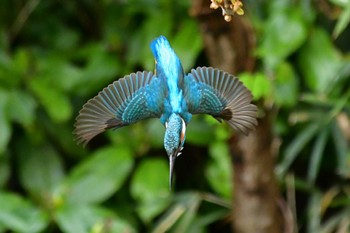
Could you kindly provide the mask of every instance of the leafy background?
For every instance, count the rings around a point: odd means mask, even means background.
[[[85,149],[75,144],[72,133],[74,120],[82,105],[104,87],[115,80],[137,70],[153,70],[154,61],[148,45],[150,41],[161,34],[167,36],[182,62],[186,71],[197,65],[207,65],[203,52],[203,46],[197,22],[187,14],[192,2],[156,0],[105,1],[5,0],[0,2],[0,232],[164,232],[169,229],[175,232],[229,232],[232,188],[230,158],[227,141],[233,132],[225,124],[221,125],[209,117],[195,117],[188,127],[185,151],[176,164],[175,191],[169,191],[167,158],[162,144],[164,130],[158,120],[151,120],[98,136]],[[257,37],[257,47],[254,53],[259,62],[255,73],[244,73],[237,75],[253,92],[255,100],[264,106],[274,106],[278,111],[273,128],[281,143],[276,169],[281,189],[292,206],[301,232],[348,232],[350,227],[350,154],[349,150],[350,132],[350,57],[349,0],[291,1],[286,0],[256,1],[245,1],[246,18],[251,21]]]

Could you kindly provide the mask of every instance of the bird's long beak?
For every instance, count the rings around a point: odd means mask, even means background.
[[[173,175],[175,162],[177,155],[176,157],[176,153],[175,153],[170,156],[169,157],[169,188],[171,191],[172,187],[172,185]]]

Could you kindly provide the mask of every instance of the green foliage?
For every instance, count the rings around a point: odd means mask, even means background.
[[[98,203],[103,201],[118,190],[121,186],[130,172],[133,164],[132,155],[129,149],[121,147],[117,148],[111,147],[107,147],[95,152],[89,159],[81,163],[72,170],[63,184],[63,194],[65,201],[72,204],[85,204]]]
[[[299,60],[301,68],[306,81],[307,86],[313,91],[322,95],[327,94],[332,90],[339,78],[340,69],[342,65],[341,58],[337,51],[334,47],[331,41],[329,35],[323,30],[317,28],[312,31],[309,39],[305,45],[301,50],[299,56]]]
[[[322,173],[327,171],[334,170],[339,182],[349,179],[350,160],[349,137],[346,132],[350,128],[343,125],[349,122],[350,104],[349,79],[350,75],[348,54],[342,45],[337,47],[325,25],[317,17],[317,3],[314,9],[306,3],[301,3],[296,6],[290,1],[275,1],[270,5],[266,23],[262,25],[256,19],[256,23],[262,28],[260,37],[261,41],[257,49],[257,54],[263,61],[262,69],[266,71],[242,75],[243,81],[251,88],[255,98],[263,100],[262,104],[268,107],[272,104],[282,114],[277,116],[276,131],[281,133],[282,143],[280,161],[276,169],[278,177],[284,182],[289,173],[297,172],[299,185],[295,185],[296,192],[306,192],[310,197],[307,208],[308,209],[305,232],[333,232],[340,229],[349,229],[349,226],[341,222],[349,218],[348,205],[348,191],[339,192],[329,200],[328,193],[338,187],[325,181],[327,180]],[[341,14],[334,30],[334,35],[339,36],[341,31],[348,32],[344,29],[348,22],[346,10],[349,5],[346,0],[342,6],[344,10]],[[340,214],[325,218],[327,213],[336,209]],[[346,203],[336,204],[339,199],[347,200]],[[342,185],[341,189],[348,190],[349,185]],[[340,0],[331,2],[339,4]],[[324,192],[325,185],[329,191]],[[305,223],[305,219],[298,219]],[[300,169],[305,171],[300,173]],[[323,204],[327,200],[327,205]],[[305,213],[297,213],[301,215]]]
[[[184,155],[177,160],[173,190],[169,191],[168,164],[163,147],[164,130],[158,120],[151,120],[105,133],[95,139],[84,149],[76,144],[72,135],[74,119],[84,103],[111,82],[132,72],[154,69],[154,60],[149,47],[150,41],[161,34],[167,36],[182,62],[186,72],[203,60],[199,55],[204,50],[197,22],[188,15],[189,2],[157,0],[149,1],[36,1],[0,0],[0,232],[167,232],[209,232],[216,224],[228,226],[227,216],[231,209],[230,201],[233,189],[231,160],[227,142],[233,133],[226,124],[220,124],[210,116],[194,116],[188,127]],[[258,61],[255,72],[238,74],[241,80],[252,92],[255,100],[260,106],[259,115],[264,115],[264,108],[276,109],[275,133],[282,141],[276,173],[286,191],[309,197],[303,201],[308,205],[296,210],[302,232],[334,232],[346,229],[350,215],[349,203],[350,153],[349,147],[350,83],[349,34],[350,0],[331,0],[322,2],[328,6],[324,9],[318,1],[273,0],[269,1],[249,1],[244,5],[246,16],[253,23],[257,40],[255,55]]]
[[[2,192],[0,195],[0,203],[1,207],[0,212],[0,229],[10,229],[16,232],[39,232],[43,230],[47,225],[48,221],[48,217],[46,213],[37,207],[27,200],[24,199],[16,194],[12,193]]]
[[[158,215],[166,209],[170,202],[170,195],[168,175],[168,167],[164,160],[156,159],[149,159],[143,161],[138,167],[133,177],[132,183],[130,188],[131,194],[134,199],[138,201],[139,205],[137,209],[141,219],[145,222],[150,223],[153,218]]]
[[[206,176],[211,187],[218,193],[222,196],[229,199],[232,194],[232,182],[230,182],[232,175],[232,171],[230,168],[230,156],[228,146],[225,142],[220,141],[213,143],[209,146],[209,154],[212,160],[208,165],[206,172]]]

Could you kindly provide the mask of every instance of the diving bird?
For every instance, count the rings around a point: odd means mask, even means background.
[[[257,107],[251,103],[252,99],[252,94],[235,76],[220,70],[210,67],[199,67],[186,74],[178,57],[164,36],[160,36],[152,41],[150,46],[155,59],[155,72],[145,71],[130,74],[112,83],[87,102],[80,111],[76,119],[74,134],[75,134],[77,143],[85,146],[92,138],[108,129],[117,129],[150,118],[160,118],[160,122],[165,126],[164,147],[169,158],[169,184],[172,188],[173,171],[176,158],[182,153],[186,136],[186,128],[190,121],[193,114],[209,114],[220,122],[224,120],[235,130],[246,135],[257,125]]]

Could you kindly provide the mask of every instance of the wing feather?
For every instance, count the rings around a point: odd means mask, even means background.
[[[80,111],[76,119],[74,134],[76,135],[76,142],[86,145],[92,138],[110,128],[119,128],[136,122],[140,120],[155,117],[160,117],[162,113],[164,94],[160,79],[154,76],[152,72],[145,71],[130,74],[114,82],[105,88],[96,96],[87,102]],[[147,95],[152,95],[152,98],[147,99]]]
[[[251,103],[252,99],[252,93],[235,77],[226,72],[209,67],[199,67],[193,70],[185,77],[184,94],[189,112],[193,114],[209,114],[218,119],[222,119],[228,122],[229,125],[236,130],[245,134],[248,134],[249,130],[253,129],[257,124],[256,115],[257,117],[257,107]]]

